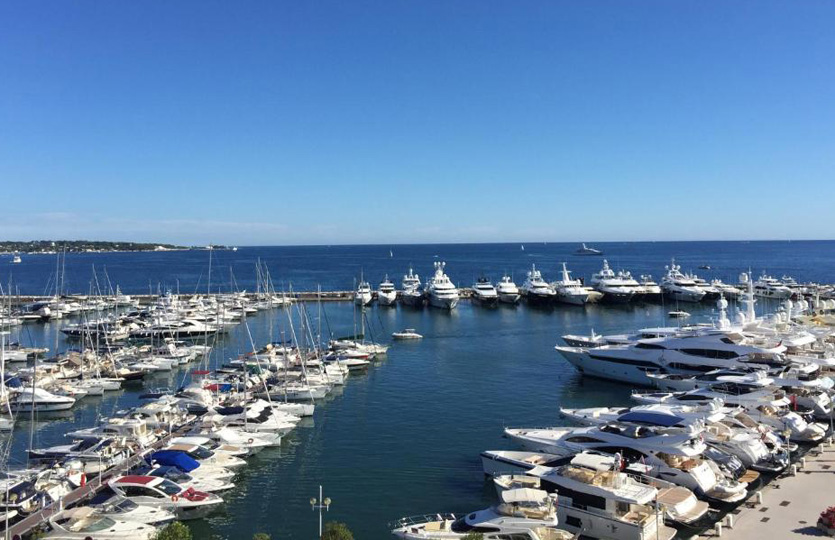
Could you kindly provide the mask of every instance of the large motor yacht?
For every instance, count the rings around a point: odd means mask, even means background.
[[[510,276],[504,275],[498,283],[496,287],[500,302],[510,304],[516,304],[519,302],[521,295],[519,289]]]
[[[414,273],[412,267],[410,266],[407,274],[404,275],[401,284],[401,292],[400,297],[403,304],[415,307],[423,306],[424,298],[421,288],[421,282],[418,274]]]
[[[611,423],[604,426],[581,428],[505,429],[505,434],[526,449],[560,455],[571,455],[588,449],[618,454],[628,465],[625,469],[659,477],[692,490],[699,496],[719,504],[727,504],[739,502],[747,496],[747,484],[726,478],[715,462],[701,457],[707,448],[696,426],[679,433],[670,433],[660,429],[615,423]]]
[[[435,271],[433,276],[428,280],[424,289],[424,293],[430,306],[450,310],[454,309],[457,305],[459,300],[459,291],[445,273],[445,262],[437,261],[434,264]]]
[[[543,279],[540,271],[536,269],[535,263],[527,274],[527,278],[520,290],[528,303],[534,305],[552,305],[556,295],[554,289]]]
[[[396,304],[397,294],[394,284],[389,279],[386,274],[385,278],[378,287],[378,292],[377,296],[379,305],[384,306],[390,306]]]
[[[571,279],[565,262],[562,263],[561,279],[551,283],[552,288],[555,290],[557,300],[563,303],[575,305],[585,305],[589,299],[589,293],[579,279]]]
[[[629,272],[621,271],[616,274],[610,267],[607,260],[604,259],[602,267],[600,271],[592,275],[590,283],[595,289],[604,295],[603,299],[607,301],[622,303],[628,303],[636,297],[642,295],[643,289],[639,283],[633,279]]]
[[[354,301],[356,305],[363,306],[367,305],[371,303],[373,298],[371,289],[370,284],[363,279],[361,279],[358,286],[354,296]]]
[[[498,304],[499,298],[497,290],[487,277],[481,277],[473,284],[472,293],[473,294],[472,298],[483,306],[489,307],[493,307]]]
[[[494,484],[500,493],[507,489],[542,489],[550,493],[559,493],[558,506],[558,518],[562,527],[576,534],[592,534],[601,540],[643,540],[649,538],[671,540],[678,531],[663,524],[664,512],[656,510],[655,501],[660,491],[648,483],[639,482],[636,478],[618,470],[613,456],[583,452],[573,457],[569,463],[556,468],[540,467],[533,469],[524,475],[505,475],[494,478]],[[708,504],[697,500],[690,491],[682,487],[673,487],[689,499],[696,512],[704,515],[708,509]]]
[[[705,297],[706,293],[695,281],[681,272],[680,266],[675,263],[675,259],[673,259],[670,265],[665,267],[667,272],[661,281],[661,288],[665,296],[673,300],[684,302],[699,302]]]

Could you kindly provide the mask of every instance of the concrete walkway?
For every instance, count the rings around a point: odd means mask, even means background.
[[[741,506],[733,517],[734,523],[732,528],[727,527],[728,517],[720,537],[724,540],[780,540],[826,538],[824,534],[817,529],[816,524],[820,513],[830,506],[835,506],[835,445],[824,444],[806,454],[806,466],[800,468],[796,476],[784,476],[777,479],[763,489],[763,504],[755,504],[756,496],[746,505]],[[700,538],[717,539],[716,531],[703,534]]]

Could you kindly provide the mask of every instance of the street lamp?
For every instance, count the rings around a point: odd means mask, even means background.
[[[319,509],[319,536],[320,540],[321,540],[323,531],[322,528],[322,511],[323,507],[326,511],[329,511],[329,507],[332,501],[329,497],[327,498],[323,498],[322,490],[322,486],[320,484],[319,489],[319,498],[311,498],[310,502],[312,510]]]

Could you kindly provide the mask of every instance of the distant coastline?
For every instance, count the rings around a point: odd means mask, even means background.
[[[220,245],[194,246],[184,246],[162,243],[99,241],[77,240],[34,240],[32,241],[0,241],[0,254],[18,253],[23,254],[54,254],[59,252],[78,253],[138,252],[184,251],[189,250],[237,250],[237,248]]]

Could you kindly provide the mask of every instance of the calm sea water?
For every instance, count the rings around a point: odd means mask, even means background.
[[[486,449],[511,448],[501,434],[504,426],[559,425],[558,407],[629,404],[629,387],[580,377],[552,348],[564,333],[619,332],[668,323],[665,306],[563,306],[547,311],[524,306],[483,309],[464,301],[454,312],[373,307],[368,314],[375,336],[387,343],[390,332],[412,326],[426,336],[421,342],[393,344],[386,359],[377,362],[367,374],[351,376],[347,385],[318,407],[315,415],[289,436],[281,448],[259,453],[240,476],[221,513],[191,524],[197,538],[249,539],[257,531],[270,533],[274,539],[315,539],[319,522],[309,503],[321,484],[333,503],[325,519],[347,522],[357,539],[389,539],[387,523],[404,515],[443,512],[461,513],[487,506],[495,500],[493,489],[481,473],[479,453]],[[374,282],[386,272],[399,275],[411,261],[423,275],[436,254],[449,262],[449,274],[464,285],[483,271],[495,277],[505,270],[518,275],[533,261],[553,276],[558,261],[567,260],[579,275],[589,275],[601,260],[568,256],[574,245],[525,245],[524,253],[516,244],[497,246],[393,246],[394,257],[389,257],[389,247],[243,248],[237,252],[215,252],[213,275],[224,276],[218,268],[231,266],[240,288],[252,288],[255,259],[266,260],[276,281],[292,282],[295,289],[312,289],[318,282],[326,289],[349,289],[361,269]],[[687,268],[709,263],[721,277],[732,277],[744,268],[791,274],[802,280],[830,280],[835,262],[835,242],[791,243],[605,244],[611,264],[656,275],[673,254]],[[66,273],[74,290],[83,290],[95,263],[126,291],[147,290],[147,282],[194,287],[209,265],[207,252],[68,255]],[[32,435],[36,447],[62,443],[70,427],[94,425],[96,419],[137,403],[138,390],[125,390],[99,398],[87,398],[65,418],[19,422],[13,435],[12,460],[20,461]],[[67,346],[58,329],[70,320],[24,326],[14,338],[59,350]],[[28,256],[13,269],[15,283],[43,286],[49,278],[49,257]],[[285,324],[286,314],[261,312],[246,321],[257,345],[269,341]],[[352,332],[355,316],[350,303],[324,304],[323,326],[336,334]],[[210,360],[214,365],[249,350],[246,328],[241,324],[222,341]],[[180,385],[188,375],[183,371],[145,382],[148,387]],[[714,316],[712,306],[687,306],[697,322]]]
[[[387,273],[397,285],[410,264],[424,278],[431,273],[433,260],[447,261],[447,274],[460,286],[468,286],[482,274],[497,279],[507,271],[520,284],[533,263],[549,278],[556,279],[560,261],[565,261],[575,277],[590,277],[601,265],[600,257],[574,257],[575,244],[534,243],[530,244],[470,244],[363,246],[242,247],[237,251],[214,251],[212,255],[211,290],[254,290],[256,285],[256,264],[259,259],[268,266],[276,289],[315,290],[318,285],[324,290],[350,290],[361,274],[375,286]],[[788,274],[801,281],[831,281],[835,271],[835,241],[693,242],[607,243],[597,244],[613,267],[629,269],[634,275],[650,274],[659,279],[673,256],[684,270],[693,270],[706,278],[718,277],[735,283],[740,272],[750,269],[756,274],[766,271],[777,276]],[[107,279],[114,288],[118,284],[125,293],[144,293],[171,290],[184,292],[206,291],[209,284],[209,251],[186,251],[179,252],[67,254],[63,280],[65,291],[80,293],[107,289]],[[56,255],[23,255],[23,263],[12,265],[10,255],[0,257],[0,282],[4,287],[11,281],[14,290],[24,294],[49,294],[55,291]],[[700,265],[711,265],[711,271],[697,270]]]

